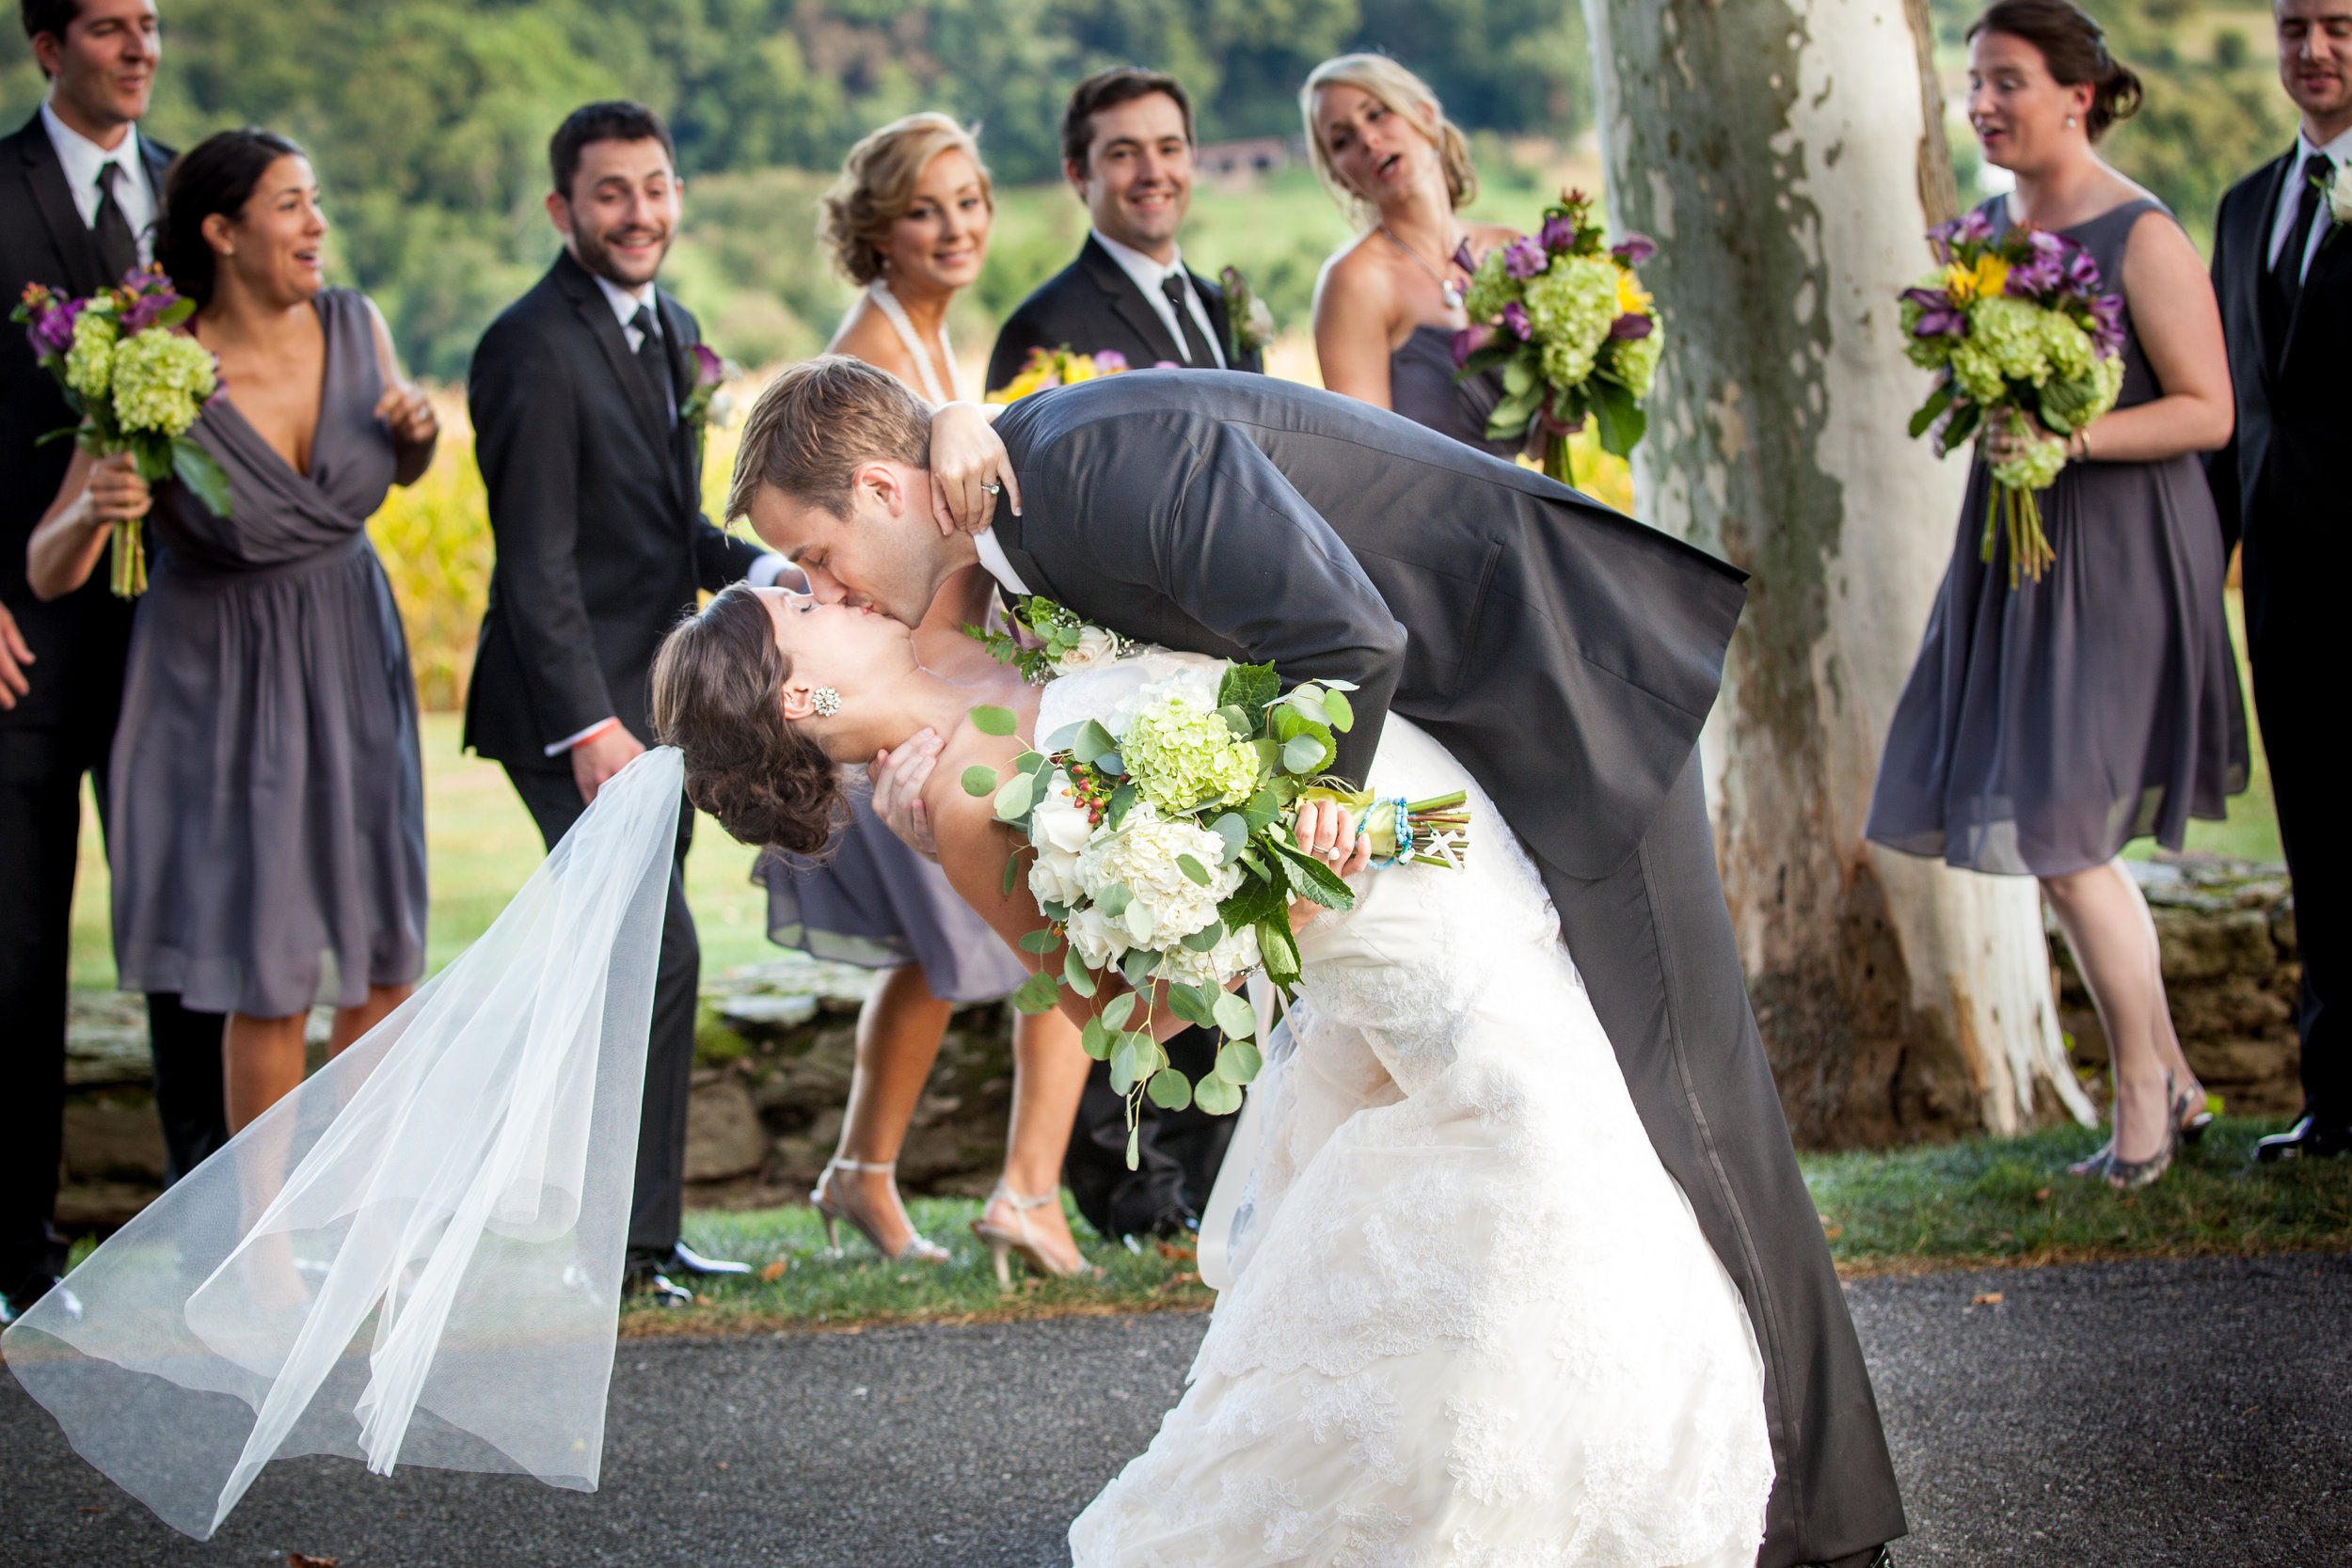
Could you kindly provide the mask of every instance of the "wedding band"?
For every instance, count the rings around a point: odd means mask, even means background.
[[[980,487],[984,492],[992,496],[999,495],[1003,489],[1001,483],[996,482],[983,482]]]

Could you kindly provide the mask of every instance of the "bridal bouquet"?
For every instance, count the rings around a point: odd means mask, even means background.
[[[1587,196],[1571,191],[1547,211],[1539,234],[1496,248],[1473,267],[1466,241],[1455,262],[1472,276],[1463,305],[1475,326],[1454,339],[1460,380],[1500,365],[1505,393],[1489,415],[1485,434],[1490,441],[1521,440],[1540,422],[1545,438],[1544,472],[1574,483],[1568,438],[1592,417],[1603,450],[1627,458],[1645,435],[1645,418],[1638,404],[1650,388],[1662,346],[1652,296],[1641,288],[1634,269],[1657,252],[1653,241],[1637,233],[1608,248]]]
[[[1335,734],[1353,727],[1346,681],[1306,682],[1284,694],[1271,664],[1183,671],[1133,690],[1107,715],[1068,726],[1015,758],[1009,775],[975,766],[961,780],[968,794],[993,797],[994,816],[1029,841],[1028,886],[1050,924],[1022,942],[1034,954],[1066,948],[1061,973],[1034,974],[1013,999],[1027,1013],[1054,1007],[1063,985],[1089,998],[1114,974],[1133,990],[1109,1000],[1083,1030],[1088,1053],[1110,1064],[1113,1087],[1128,1098],[1133,1165],[1135,1116],[1144,1096],[1168,1110],[1197,1102],[1213,1115],[1233,1111],[1261,1066],[1254,1009],[1228,988],[1259,967],[1287,991],[1299,978],[1299,959],[1287,917],[1294,898],[1347,911],[1355,896],[1338,874],[1295,843],[1287,808],[1302,798],[1338,800],[1362,809],[1381,859],[1460,868],[1468,843],[1468,816],[1462,793],[1416,803],[1340,794],[1313,783],[1336,756]],[[1152,1034],[1154,988],[1180,1020],[1220,1030],[1224,1038],[1212,1070],[1195,1083],[1175,1068]],[[1009,709],[981,705],[971,716],[985,734],[1011,735],[1016,721]],[[1020,875],[1018,854],[1007,864],[1006,892]]]
[[[195,302],[179,296],[159,268],[127,274],[121,285],[82,300],[60,295],[39,284],[28,284],[11,319],[25,325],[35,358],[57,378],[79,422],[42,439],[72,435],[82,449],[100,458],[130,451],[141,478],[151,485],[176,476],[215,515],[230,515],[230,499],[228,478],[215,459],[186,436],[218,386],[216,360],[195,338],[173,330],[196,311]],[[128,598],[144,592],[147,582],[140,522],[123,521],[114,525],[111,581],[114,594]]]
[[[1092,355],[1077,354],[1065,344],[1051,350],[1041,346],[1032,348],[1024,366],[1009,383],[988,396],[990,402],[1008,404],[1041,390],[1129,371],[1128,359],[1118,351],[1104,350]]]
[[[2020,227],[2000,237],[1984,213],[1973,210],[1930,232],[1940,268],[1901,295],[1901,319],[1912,362],[1939,372],[1935,388],[1909,422],[1914,438],[1933,430],[1939,454],[1998,424],[2024,441],[2016,455],[1994,465],[1980,555],[1990,564],[2004,523],[2010,541],[2009,586],[2039,578],[2056,558],[2042,531],[2036,492],[2051,486],[2068,460],[2063,440],[2040,439],[2033,421],[2062,438],[2113,408],[2122,380],[2122,297],[2102,291],[2098,263],[2080,245],[2046,230]]]

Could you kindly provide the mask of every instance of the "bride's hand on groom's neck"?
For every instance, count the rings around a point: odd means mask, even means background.
[[[988,528],[994,517],[998,496],[990,486],[999,487],[1014,516],[1022,515],[1019,486],[1007,449],[991,425],[999,405],[984,406],[961,402],[943,404],[933,415],[930,441],[931,513],[945,538],[960,531],[977,533]]]
[[[945,742],[935,730],[925,728],[894,749],[881,749],[868,768],[874,812],[895,835],[924,858],[936,863],[939,855],[921,791],[933,770]]]

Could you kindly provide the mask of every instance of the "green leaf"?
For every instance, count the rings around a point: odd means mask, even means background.
[[[1229,666],[1220,683],[1217,698],[1218,706],[1235,705],[1253,712],[1265,706],[1280,695],[1280,678],[1272,663],[1251,665],[1236,663]]]
[[[1017,943],[1021,949],[1035,954],[1042,955],[1057,945],[1059,939],[1049,926],[1036,929],[1024,935]]]
[[[1275,847],[1297,878],[1294,884],[1300,895],[1327,908],[1349,911],[1355,905],[1353,893],[1337,874],[1314,857],[1291,846],[1278,843]]]
[[[1216,1067],[1216,1074],[1238,1084],[1253,1082],[1263,1066],[1262,1054],[1255,1046],[1245,1040],[1232,1040],[1219,1050]]]
[[[1129,948],[1120,960],[1121,974],[1131,987],[1140,990],[1148,983],[1151,972],[1158,960],[1158,955],[1151,949],[1140,947]]]
[[[1031,775],[1017,774],[996,793],[993,804],[994,814],[999,820],[1017,822],[1027,815],[1034,804],[1035,787]]]
[[[1096,720],[1089,719],[1079,725],[1077,735],[1069,749],[1078,761],[1091,765],[1099,756],[1115,752],[1117,741]]]
[[[1258,726],[1249,712],[1237,705],[1226,705],[1217,710],[1228,725],[1230,732],[1237,738],[1247,740],[1254,737]]]
[[[1200,990],[1187,984],[1177,983],[1168,986],[1167,1000],[1169,1007],[1179,1018],[1191,1024],[1208,1026],[1214,1023],[1212,1005]]]
[[[1258,1027],[1257,1014],[1245,995],[1228,991],[1220,994],[1215,1004],[1214,1016],[1216,1025],[1232,1039],[1246,1039],[1255,1035]],[[1237,1082],[1248,1082],[1247,1078],[1238,1078]]]
[[[1524,433],[1528,422],[1534,415],[1542,399],[1542,388],[1534,385],[1520,394],[1506,395],[1489,411],[1486,432],[1490,439],[1512,439]]]
[[[975,706],[969,710],[969,715],[975,726],[985,734],[999,736],[1012,736],[1017,726],[1015,715],[1009,708],[984,705]]]
[[[1244,808],[1245,820],[1252,833],[1263,831],[1274,823],[1280,812],[1280,802],[1271,789],[1261,789]]]
[[[1094,905],[1107,920],[1118,920],[1132,902],[1133,893],[1124,883],[1108,883],[1095,895]]]
[[[1125,1156],[1126,1168],[1132,1171],[1137,1170],[1139,1164],[1138,1148],[1139,1127],[1131,1126],[1126,1146]]]
[[[1208,871],[1198,859],[1188,853],[1180,853],[1177,858],[1178,867],[1186,877],[1200,886],[1205,887],[1211,885],[1213,879]]]
[[[1041,1014],[1053,1008],[1058,1001],[1058,984],[1052,973],[1041,971],[1031,974],[1014,993],[1011,999],[1017,1009],[1027,1014]]]
[[[1105,820],[1115,832],[1121,827],[1125,816],[1137,798],[1136,789],[1131,782],[1120,785],[1114,792],[1106,808]]]
[[[1512,356],[1504,367],[1502,379],[1505,391],[1513,397],[1522,396],[1538,388],[1540,362],[1538,357],[1522,353],[1517,353]]]
[[[1011,895],[1019,877],[1019,851],[1017,847],[1008,858],[1001,882],[1001,894],[1008,898]]]
[[[154,318],[153,325],[167,328],[177,326],[190,318],[197,310],[197,303],[193,298],[183,297],[179,299]]]
[[[1136,1005],[1136,995],[1131,991],[1113,998],[1102,1010],[1100,1016],[1105,1027],[1113,1031],[1123,1030]]]
[[[1646,419],[1629,390],[1618,382],[1597,379],[1589,384],[1593,391],[1593,410],[1600,444],[1607,452],[1628,458],[1645,433]]]
[[[1189,1106],[1193,1099],[1192,1087],[1183,1073],[1170,1067],[1155,1072],[1147,1084],[1146,1096],[1156,1105],[1168,1111],[1182,1111]]]
[[[1141,1075],[1135,1045],[1136,1037],[1132,1034],[1121,1034],[1114,1044],[1110,1055],[1110,1083],[1114,1092],[1123,1096],[1131,1091]]]
[[[231,514],[231,494],[229,480],[219,462],[207,451],[189,438],[182,436],[171,439],[169,450],[169,473],[179,479],[185,487],[215,515],[226,518]]]
[[[1333,729],[1343,733],[1352,729],[1353,721],[1352,705],[1343,694],[1335,690],[1326,690],[1323,705]]]
[[[1189,951],[1205,953],[1211,951],[1224,936],[1225,928],[1221,922],[1212,922],[1209,926],[1182,939],[1182,945]]]
[[[1298,957],[1294,939],[1285,921],[1270,919],[1260,922],[1257,927],[1262,957],[1270,978],[1281,985],[1295,985],[1299,976]]]
[[[1926,434],[1932,426],[1935,420],[1950,405],[1954,393],[1952,383],[1945,382],[1937,387],[1925,403],[1912,417],[1909,422],[1909,434],[1915,439]]]
[[[967,768],[961,776],[961,784],[967,795],[977,798],[991,795],[998,786],[998,775],[995,769],[984,766],[975,765]]]
[[[1224,844],[1223,861],[1231,864],[1239,857],[1247,844],[1249,831],[1247,821],[1240,814],[1229,811],[1221,815],[1209,824],[1210,831],[1217,834]]]
[[[1104,1026],[1099,1019],[1089,1018],[1082,1028],[1081,1044],[1087,1054],[1096,1060],[1107,1060],[1112,1049],[1114,1038],[1112,1032]]]
[[[1194,1091],[1194,1102],[1204,1113],[1216,1116],[1230,1115],[1241,1107],[1244,1098],[1240,1086],[1214,1072],[1201,1079]]]
[[[1245,879],[1241,888],[1218,905],[1219,919],[1227,930],[1242,930],[1262,921],[1280,917],[1289,899],[1287,880],[1279,885],[1258,877]]]
[[[1283,746],[1281,757],[1283,769],[1295,775],[1305,775],[1319,770],[1329,749],[1321,739],[1310,734],[1302,734],[1293,737]]]
[[[1064,982],[1081,997],[1091,998],[1096,994],[1098,986],[1095,976],[1087,967],[1074,947],[1066,949],[1063,974]]]

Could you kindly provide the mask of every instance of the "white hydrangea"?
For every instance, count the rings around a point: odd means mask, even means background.
[[[1097,837],[1079,856],[1078,879],[1088,897],[1096,898],[1110,885],[1122,884],[1133,897],[1117,923],[1125,929],[1129,945],[1169,946],[1217,920],[1216,904],[1234,891],[1243,876],[1239,865],[1221,865],[1224,848],[1221,837],[1186,820],[1163,821],[1140,801],[1128,814],[1120,832]],[[1206,887],[1195,882],[1178,863],[1182,855],[1190,855],[1210,876]]]
[[[1179,944],[1166,952],[1154,971],[1160,978],[1204,988],[1221,990],[1234,975],[1248,973],[1258,966],[1262,958],[1255,927],[1245,927],[1240,932],[1229,932],[1207,953],[1197,952]]]

